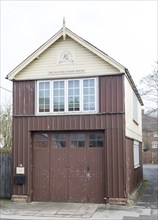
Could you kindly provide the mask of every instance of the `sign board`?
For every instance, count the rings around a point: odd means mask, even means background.
[[[23,167],[16,167],[16,174],[25,174],[25,168]]]

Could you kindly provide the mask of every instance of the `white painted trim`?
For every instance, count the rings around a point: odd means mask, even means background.
[[[136,169],[140,167],[140,165],[138,165],[133,168]]]

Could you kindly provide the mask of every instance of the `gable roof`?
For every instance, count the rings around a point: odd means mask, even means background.
[[[12,80],[14,80],[15,76],[29,64],[35,59],[39,56],[53,44],[61,37],[63,36],[63,28],[62,28],[53,36],[41,46],[28,57],[14,69],[7,75],[7,79]],[[125,71],[125,67],[110,57],[102,51],[97,48],[91,44],[87,41],[77,35],[67,28],[65,28],[65,34],[86,48],[90,51],[97,55],[97,56],[101,58],[116,68],[120,73],[124,73]]]
[[[115,60],[99,49],[87,41],[80,37],[69,29],[65,27],[62,27],[58,32],[42,45],[35,51],[22,62],[9,73],[5,78],[13,81],[14,80],[16,75],[21,71],[34,60],[37,58],[46,50],[60,38],[63,36],[63,40],[65,40],[65,37],[68,36],[90,51],[116,68],[120,73],[124,73],[127,77],[141,104],[143,105],[142,99],[141,98],[136,87],[132,78],[128,70],[122,65]]]

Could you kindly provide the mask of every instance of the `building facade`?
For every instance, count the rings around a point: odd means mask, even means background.
[[[125,203],[130,195],[142,179],[142,136],[141,109],[142,101],[128,70],[112,58],[83,39],[64,26],[63,28],[12,71],[6,78],[13,81],[13,174],[14,178],[13,191],[13,198],[24,198],[28,201],[82,202],[89,203]]]

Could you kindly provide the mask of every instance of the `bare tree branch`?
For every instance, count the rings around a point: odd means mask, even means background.
[[[147,75],[148,76],[143,77],[141,81],[140,82],[140,87],[139,92],[142,97],[143,100],[145,104],[145,111],[149,113],[149,114],[153,114],[158,117],[158,61],[157,61],[153,71],[152,73]]]
[[[11,105],[7,105],[2,108],[1,106],[0,122],[0,130],[1,140],[3,144],[3,146],[4,148],[9,147],[9,149],[12,145],[12,107]]]

